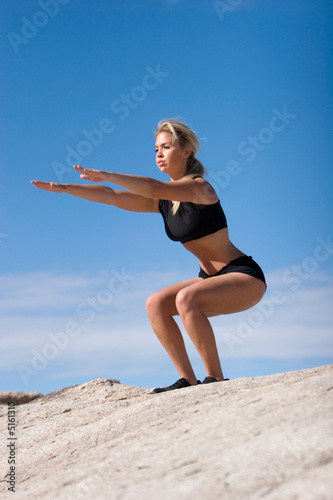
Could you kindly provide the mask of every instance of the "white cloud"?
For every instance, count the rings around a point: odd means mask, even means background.
[[[19,364],[31,367],[35,353],[50,356],[47,367],[52,367],[53,377],[60,376],[66,363],[74,373],[93,373],[99,366],[101,370],[114,366],[137,370],[146,365],[152,365],[165,358],[164,351],[151,329],[145,310],[145,299],[153,291],[186,278],[175,273],[152,273],[138,274],[132,279],[124,272],[118,271],[118,281],[110,281],[116,274],[101,273],[97,276],[59,276],[44,273],[4,276],[1,282],[2,291],[0,305],[2,312],[2,331],[1,338],[2,352],[1,371],[16,371]],[[263,300],[256,307],[242,313],[213,318],[212,322],[222,358],[229,357],[255,358],[262,357],[276,358],[333,356],[332,328],[333,320],[332,308],[333,288],[332,277],[321,273],[314,273],[301,280],[298,287],[283,279],[287,270],[279,270],[267,275],[269,287]],[[199,357],[185,332],[185,340],[191,356]],[[60,346],[54,348],[57,341]]]
[[[333,296],[333,281],[331,276],[320,273],[304,275],[304,279],[299,281],[296,287],[296,280],[291,285],[284,280],[285,273],[289,270],[279,270],[267,276],[270,285],[263,300],[254,308],[227,318],[226,324],[217,323],[215,328],[221,353],[227,356],[284,358],[299,357],[333,356],[333,314],[332,310]]]

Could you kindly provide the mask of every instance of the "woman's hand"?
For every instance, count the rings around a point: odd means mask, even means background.
[[[32,181],[30,182],[37,188],[56,193],[61,193],[65,191],[66,190],[66,186],[62,184],[52,182]]]
[[[79,176],[83,179],[89,180],[95,182],[100,182],[108,180],[109,172],[96,170],[94,169],[90,169],[84,168],[80,166],[74,166],[73,168],[82,175]]]

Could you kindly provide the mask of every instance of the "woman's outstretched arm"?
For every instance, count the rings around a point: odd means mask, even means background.
[[[71,184],[62,184],[51,182],[31,181],[34,186],[40,189],[56,193],[65,193],[91,201],[101,203],[112,205],[125,210],[137,212],[158,212],[158,200],[157,200],[126,191],[114,190],[106,186]]]
[[[95,182],[101,182],[106,181],[117,185],[137,194],[139,194],[149,198],[154,198],[156,186],[159,181],[149,177],[127,174],[120,174],[112,172],[84,168],[80,166],[74,166],[74,169],[79,173],[81,178]]]
[[[75,170],[80,173],[81,178],[95,182],[100,182],[105,181],[116,184],[121,187],[127,189],[132,192],[148,198],[159,199],[164,199],[178,201],[201,203],[212,203],[217,202],[218,198],[213,188],[205,179],[201,178],[194,179],[188,178],[183,178],[174,182],[163,182],[150,177],[127,174],[121,174],[113,172],[101,171],[93,169],[87,169],[80,166],[74,166]]]

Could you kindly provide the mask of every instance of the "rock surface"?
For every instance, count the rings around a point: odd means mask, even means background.
[[[66,388],[39,398],[15,408],[18,423],[16,431],[15,499],[51,500],[56,499],[81,500],[184,500],[333,500],[333,365],[317,368],[254,378],[244,378],[221,383],[198,386],[155,395],[147,389],[123,385],[115,381],[104,379]],[[13,498],[13,493],[7,490],[8,454],[7,406],[1,406],[1,458],[0,495],[2,499]]]
[[[0,391],[0,404],[6,404],[9,402],[13,402],[16,404],[23,404],[29,402],[42,396],[42,394],[35,392],[29,392],[9,391]]]

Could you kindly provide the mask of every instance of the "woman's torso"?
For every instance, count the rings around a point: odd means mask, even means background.
[[[204,237],[184,243],[183,246],[194,255],[198,258],[201,268],[208,274],[213,275],[219,271],[232,260],[245,255],[230,241],[229,237],[228,228],[226,227]]]
[[[187,202],[182,202],[174,215],[173,210],[173,203],[167,200],[160,200],[159,205],[159,209],[164,219],[166,232],[170,239],[181,242],[185,248],[197,257],[200,263],[201,268],[209,274],[214,274],[219,271],[225,265],[234,259],[245,255],[230,242],[226,218],[220,203],[216,195],[217,200],[208,205],[203,205]]]

